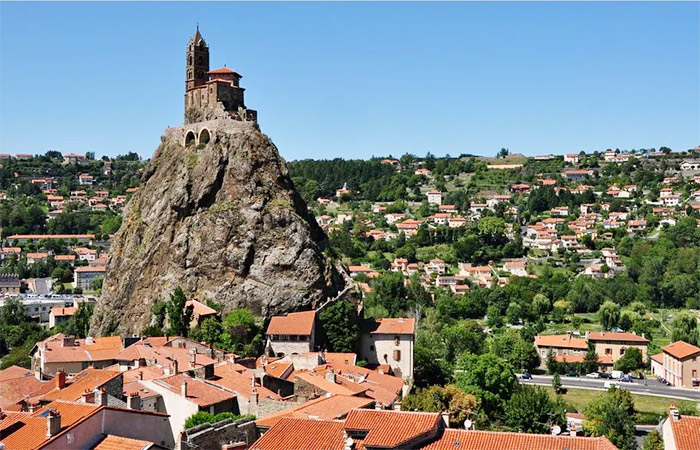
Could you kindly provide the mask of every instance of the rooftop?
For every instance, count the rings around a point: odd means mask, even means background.
[[[314,326],[316,311],[305,311],[301,312],[290,313],[284,316],[273,316],[271,319],[266,332],[267,335],[302,335],[311,336]]]
[[[681,360],[700,353],[700,348],[694,345],[687,343],[683,341],[676,341],[666,346],[662,347],[662,351],[668,354],[677,359]]]

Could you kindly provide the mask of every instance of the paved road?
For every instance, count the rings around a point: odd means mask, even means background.
[[[561,376],[562,387],[601,390],[605,390],[605,382],[612,381],[619,383],[622,387],[634,393],[660,396],[700,402],[700,390],[685,389],[666,386],[654,380],[647,380],[648,385],[644,386],[643,381],[636,380],[632,383],[620,383],[616,380],[585,378],[587,377],[571,377]],[[534,375],[532,380],[518,380],[524,384],[551,385],[552,376],[546,376]]]

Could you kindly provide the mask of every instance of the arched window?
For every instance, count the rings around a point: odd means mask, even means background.
[[[185,144],[186,146],[195,143],[195,135],[193,131],[188,131],[185,138]]]
[[[201,133],[200,131],[199,142],[201,144],[205,144],[209,142],[210,138],[210,134],[208,130],[206,129],[202,129]]]

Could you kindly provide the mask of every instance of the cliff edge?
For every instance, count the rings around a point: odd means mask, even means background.
[[[102,297],[93,314],[91,334],[137,333],[150,324],[152,305],[159,300],[166,300],[176,287],[224,305],[224,313],[238,306],[248,306],[255,313],[264,316],[318,306],[344,288],[345,278],[324,256],[326,237],[296,191],[276,147],[254,122],[213,120],[166,130],[161,143],[144,172],[140,189],[134,195],[123,212],[121,228],[113,238]]]

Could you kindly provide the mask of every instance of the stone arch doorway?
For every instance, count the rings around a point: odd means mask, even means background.
[[[188,131],[185,137],[185,146],[190,145],[195,143],[196,136],[195,135],[193,131]]]
[[[198,139],[199,144],[205,144],[209,142],[210,140],[210,132],[205,128],[203,129],[202,129],[199,136],[199,141]]]

